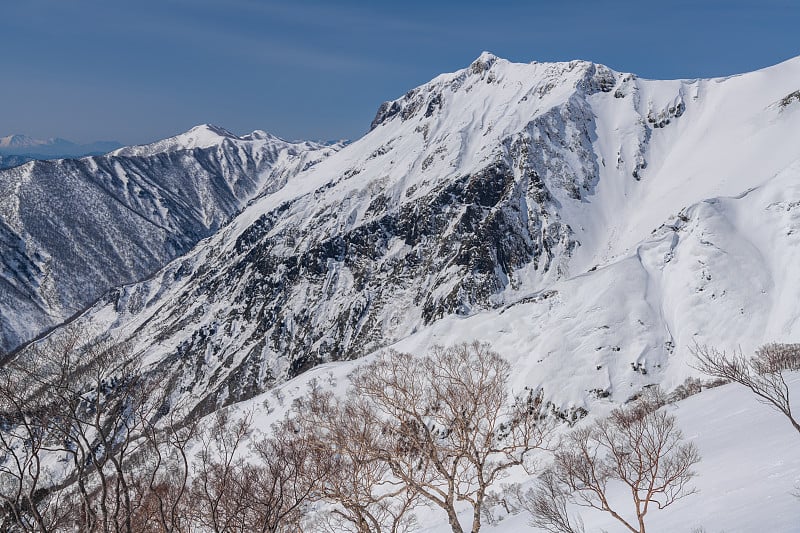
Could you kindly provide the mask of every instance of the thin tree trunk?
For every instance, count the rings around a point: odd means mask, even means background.
[[[481,527],[481,517],[482,505],[484,497],[484,488],[482,487],[475,496],[475,502],[473,506],[473,520],[471,533],[478,533]]]
[[[464,533],[461,525],[456,514],[455,510],[451,504],[446,508],[449,523],[451,527],[453,533]]]

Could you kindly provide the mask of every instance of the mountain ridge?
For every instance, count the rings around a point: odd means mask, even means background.
[[[0,272],[0,350],[9,350],[64,320],[112,287],[146,277],[221,226],[254,197],[282,184],[300,169],[337,150],[338,146],[325,147],[311,143],[292,144],[272,138],[241,140],[182,147],[178,136],[161,142],[162,150],[151,144],[145,153],[118,154],[51,161],[33,161],[0,172],[0,243],[3,260]]]

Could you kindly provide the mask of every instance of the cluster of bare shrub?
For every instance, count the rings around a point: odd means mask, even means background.
[[[759,348],[753,357],[748,358],[739,351],[729,355],[711,346],[695,346],[693,350],[699,370],[712,377],[745,386],[756,396],[757,400],[784,415],[795,430],[800,432],[800,419],[792,410],[790,389],[786,381],[787,373],[800,370],[800,344],[768,343]]]
[[[179,406],[170,405],[170,386],[151,376],[146,377],[132,360],[126,345],[107,342],[81,343],[82,335],[73,331],[26,351],[0,368],[0,530],[30,532],[174,532],[207,531],[222,532],[289,531],[316,482],[303,467],[313,452],[309,440],[296,436],[294,431],[279,431],[271,438],[252,439],[249,419],[230,420],[223,410],[202,426],[184,415]],[[252,442],[252,453],[243,454],[245,444]]]
[[[695,474],[692,468],[701,459],[694,444],[685,442],[673,416],[663,409],[667,399],[656,389],[651,389],[634,403],[614,410],[608,417],[570,432],[556,451],[553,465],[541,475],[538,486],[519,497],[522,504],[532,515],[532,524],[552,533],[574,533],[584,531],[579,515],[573,518],[568,511],[568,503],[607,512],[630,532],[646,533],[646,518],[651,509],[661,510],[696,491],[688,485]],[[615,500],[610,489],[616,484],[629,498]]]
[[[317,387],[293,405],[290,416],[274,427],[271,436],[258,436],[249,414],[232,417],[223,410],[201,423],[190,421],[171,400],[171,387],[143,374],[129,359],[125,346],[108,343],[79,344],[80,335],[71,335],[30,350],[0,368],[0,499],[3,531],[160,532],[291,532],[306,530],[401,533],[416,528],[413,510],[420,504],[440,510],[454,533],[466,530],[458,516],[470,516],[468,530],[474,533],[492,516],[490,506],[502,504],[508,510],[529,509],[535,526],[562,533],[580,530],[579,520],[567,512],[576,504],[610,513],[631,531],[644,533],[648,511],[665,507],[693,491],[688,484],[699,455],[692,445],[684,443],[673,418],[652,395],[613,412],[611,416],[568,432],[548,415],[540,392],[514,398],[509,389],[510,366],[486,344],[475,343],[435,349],[423,357],[389,351],[351,375],[351,388],[341,397]],[[514,491],[499,483],[515,468],[532,471],[547,463],[538,488],[511,501]],[[633,497],[614,502],[609,487],[625,486]]]

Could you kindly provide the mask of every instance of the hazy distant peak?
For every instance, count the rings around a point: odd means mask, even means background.
[[[109,141],[98,141],[87,144],[78,144],[62,138],[54,137],[43,139],[38,139],[22,134],[13,134],[0,138],[0,155],[12,155],[27,156],[34,159],[45,159],[59,157],[78,157],[86,155],[105,153],[121,146],[119,142]]]
[[[29,146],[35,144],[39,144],[35,140],[25,135],[14,134],[0,138],[0,147],[12,147]]]
[[[280,138],[270,133],[263,130],[255,130],[248,134],[241,136],[241,139],[246,140],[280,140]]]
[[[58,145],[73,146],[76,144],[60,138],[36,139],[23,134],[13,134],[4,137],[0,137],[0,148],[27,148]]]

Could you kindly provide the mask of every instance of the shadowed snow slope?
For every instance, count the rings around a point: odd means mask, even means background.
[[[0,172],[0,355],[86,307],[111,287],[143,279],[214,232],[258,194],[281,187],[289,177],[339,148],[307,143],[290,143],[259,132],[240,138],[213,126],[199,126],[184,134],[149,145],[121,149],[109,155],[72,160],[36,161]]]
[[[516,365],[515,388],[542,386],[561,407],[582,407],[605,395],[622,402],[648,382],[673,387],[691,373],[686,361],[693,342],[749,349],[767,340],[791,341],[800,338],[798,265],[800,236],[800,103],[786,97],[800,87],[800,58],[749,74],[722,79],[650,81],[587,62],[514,64],[485,53],[464,70],[441,76],[380,107],[369,134],[292,179],[290,184],[256,200],[229,224],[148,280],[113,291],[79,319],[137,343],[139,356],[176,376],[178,385],[206,409],[250,396],[326,361],[356,358],[393,343],[404,349],[424,350],[432,344],[479,338],[490,342]],[[203,135],[191,141],[202,147]]]

